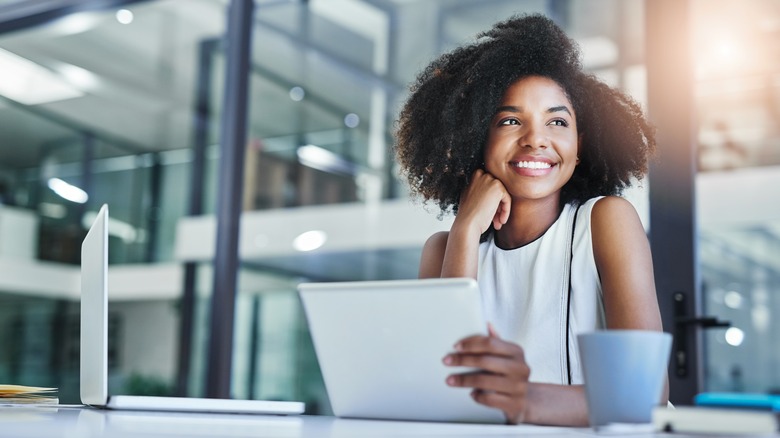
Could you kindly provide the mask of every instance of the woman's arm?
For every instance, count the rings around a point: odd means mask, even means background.
[[[499,180],[479,168],[473,175],[460,200],[459,210],[449,233],[443,232],[434,234],[424,245],[420,265],[419,278],[428,278],[469,277],[476,279],[477,273],[479,238],[492,224],[495,229],[500,229],[507,221],[509,217],[511,199],[503,185]]]
[[[601,281],[606,315],[606,321],[608,329],[633,329],[662,331],[662,327],[655,287],[651,253],[647,237],[637,214],[632,205],[624,199],[616,197],[605,197],[597,202],[594,206],[591,219],[594,257]]]
[[[633,206],[626,199],[610,196],[599,200],[594,206],[591,217],[592,235],[595,262],[601,279],[607,329],[629,329],[662,331],[662,323],[656,293],[650,245],[640,220]],[[665,404],[668,399],[668,382],[667,380],[660,403]]]

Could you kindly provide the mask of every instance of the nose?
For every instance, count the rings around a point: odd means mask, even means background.
[[[536,124],[528,124],[519,139],[518,138],[520,147],[539,148],[545,148],[548,146],[549,140],[545,134],[544,136],[543,128],[535,125]]]

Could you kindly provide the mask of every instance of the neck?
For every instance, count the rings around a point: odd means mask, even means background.
[[[559,197],[554,197],[541,200],[513,200],[510,216],[506,224],[494,234],[496,243],[501,249],[513,249],[527,244],[535,240],[545,233],[559,217],[560,212]]]

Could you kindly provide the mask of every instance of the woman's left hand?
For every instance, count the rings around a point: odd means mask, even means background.
[[[473,388],[472,397],[477,403],[502,410],[507,418],[508,423],[515,424],[522,422],[526,413],[528,384],[530,370],[524,358],[524,352],[519,345],[500,339],[491,325],[488,326],[489,336],[473,336],[460,340],[455,346],[455,352],[444,357],[443,362],[449,366],[461,366],[477,368],[481,371],[449,375],[446,381],[449,386]]]

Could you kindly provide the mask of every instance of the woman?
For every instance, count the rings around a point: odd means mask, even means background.
[[[447,385],[473,388],[472,397],[477,402],[503,411],[509,423],[586,425],[588,420],[576,334],[601,328],[661,330],[649,245],[639,219],[631,204],[616,195],[647,172],[647,158],[655,147],[654,133],[636,102],[582,71],[577,46],[550,19],[533,14],[498,23],[475,43],[439,57],[419,76],[399,117],[397,156],[414,193],[457,215],[449,232],[436,233],[424,244],[419,277],[473,277],[479,282],[490,334],[462,339],[444,359],[446,365],[476,367],[482,372],[450,375]]]

